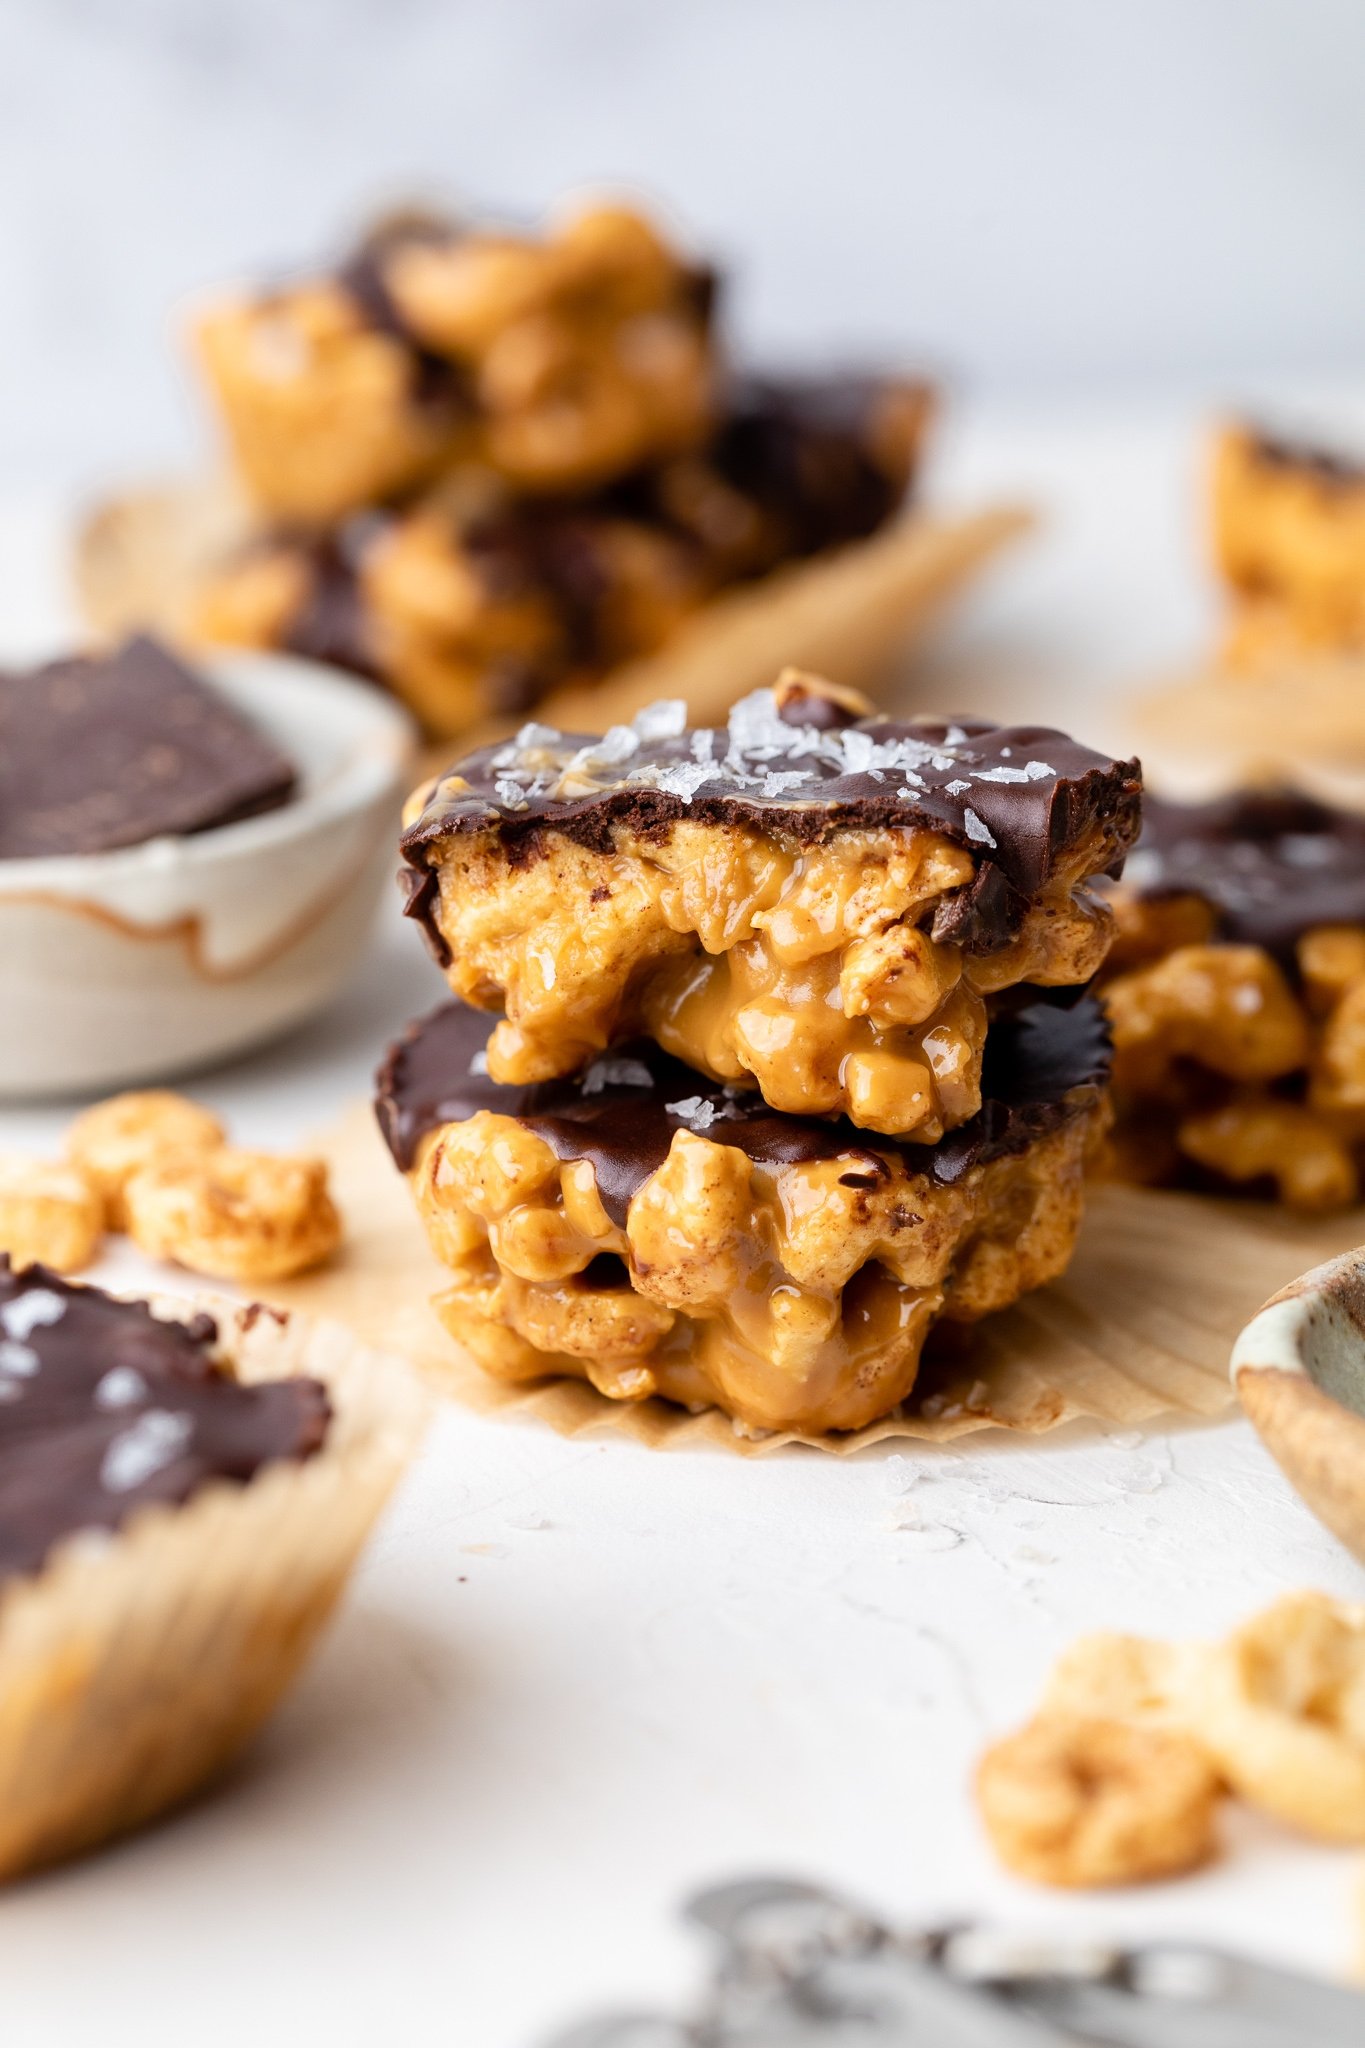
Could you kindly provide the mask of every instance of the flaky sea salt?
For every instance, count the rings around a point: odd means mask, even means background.
[[[172,1462],[185,1449],[193,1433],[193,1418],[187,1414],[153,1408],[140,1415],[130,1427],[111,1440],[100,1463],[100,1485],[108,1492],[123,1493],[138,1487]]]
[[[96,1384],[92,1397],[95,1407],[107,1410],[131,1406],[146,1398],[150,1388],[143,1375],[131,1366],[117,1366],[107,1371]]]
[[[509,776],[496,777],[494,784],[494,791],[498,801],[505,809],[526,809],[527,799],[523,785]]]
[[[67,1305],[64,1298],[50,1289],[34,1288],[0,1306],[0,1327],[7,1336],[23,1341],[34,1328],[53,1325],[65,1315]]]
[[[708,1129],[713,1123],[735,1117],[741,1114],[738,1104],[696,1095],[665,1104],[666,1112],[698,1130]]]
[[[976,812],[970,807],[965,807],[962,820],[968,837],[973,843],[996,847],[997,843],[992,833]]]
[[[480,1077],[486,1077],[489,1072],[487,1053],[484,1049],[479,1049],[472,1056],[469,1063],[468,1072],[471,1076]]]
[[[653,1085],[653,1078],[649,1068],[639,1061],[622,1058],[605,1057],[594,1062],[584,1073],[581,1084],[581,1092],[585,1095],[599,1094],[609,1087],[627,1087],[648,1088]]]
[[[13,1338],[0,1339],[0,1374],[15,1378],[28,1378],[37,1373],[40,1362],[38,1352],[27,1344]]]
[[[632,720],[633,729],[641,743],[651,744],[681,736],[686,729],[687,711],[685,702],[680,699],[658,701],[641,709]]]
[[[629,780],[646,784],[666,793],[677,796],[685,803],[690,803],[697,790],[712,778],[713,770],[709,765],[691,761],[682,761],[644,768],[633,775]]]

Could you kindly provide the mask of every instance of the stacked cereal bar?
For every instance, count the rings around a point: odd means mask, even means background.
[[[930,404],[925,386],[898,378],[740,379],[726,373],[717,329],[715,275],[682,259],[640,215],[619,207],[594,207],[537,237],[480,232],[424,217],[390,221],[334,271],[279,290],[243,293],[211,307],[199,324],[199,355],[258,524],[254,535],[206,576],[195,606],[195,628],[208,640],[291,651],[338,662],[384,681],[409,703],[428,732],[449,737],[489,714],[522,713],[554,686],[584,682],[658,648],[689,615],[725,588],[875,532],[896,512],[911,481]]]
[[[691,1406],[718,1405],[752,1428],[857,1429],[891,1410],[912,1391],[924,1338],[937,1318],[971,1322],[1064,1270],[1079,1221],[1083,1164],[1104,1122],[1108,1048],[1096,1006],[1074,997],[1105,956],[1112,918],[1087,885],[1120,867],[1138,825],[1139,773],[1045,728],[889,721],[813,679],[792,675],[736,705],[726,730],[687,730],[681,705],[659,705],[597,739],[527,725],[513,742],[472,755],[417,796],[403,841],[409,902],[460,1001],[414,1027],[380,1071],[380,1119],[452,1283],[437,1309],[488,1369],[508,1379],[575,1373],[618,1399],[658,1393]]]
[[[1114,1036],[1115,1155],[1122,1177],[1271,1192],[1296,1209],[1331,1209],[1356,1200],[1365,1141],[1365,819],[1285,791],[1248,791],[1198,806],[1146,799],[1142,840],[1112,896],[1119,926],[1102,989]]]
[[[1355,652],[1365,648],[1365,464],[1333,450],[1271,436],[1246,426],[1233,426],[1222,431],[1215,446],[1212,507],[1216,561],[1233,601],[1224,650],[1232,667],[1247,669],[1299,654]]]

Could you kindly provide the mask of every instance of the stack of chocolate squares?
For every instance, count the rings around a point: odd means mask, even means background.
[[[451,1284],[435,1305],[454,1336],[501,1379],[577,1374],[611,1397],[719,1407],[751,1430],[855,1431],[908,1399],[933,1325],[974,1322],[1062,1272],[1080,1223],[1084,1163],[1105,1127],[1108,1042],[1100,1010],[1083,992],[1109,946],[1111,915],[1089,884],[1118,871],[1139,827],[1140,772],[1043,727],[882,719],[853,695],[792,672],[735,706],[726,729],[687,730],[682,704],[659,704],[595,739],[528,724],[512,742],[473,754],[415,796],[402,844],[409,903],[459,999],[410,1028],[380,1069],[379,1119]]]

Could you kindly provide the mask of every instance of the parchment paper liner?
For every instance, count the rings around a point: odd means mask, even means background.
[[[792,566],[712,600],[657,656],[617,669],[592,687],[555,692],[536,707],[537,717],[566,729],[602,730],[660,697],[684,697],[695,724],[721,721],[737,696],[769,682],[787,664],[805,667],[854,685],[869,682],[902,643],[998,549],[1033,523],[1023,508],[1002,507],[957,517],[916,512],[871,539]],[[82,613],[99,635],[115,636],[137,625],[153,625],[173,637],[186,637],[193,592],[208,568],[250,529],[242,502],[221,482],[189,480],[121,495],[94,509],[75,536],[73,571]],[[459,739],[462,750],[500,735],[520,720],[488,721]],[[452,743],[446,740],[432,750],[436,768],[451,756]]]
[[[1365,769],[1365,657],[1323,656],[1305,658],[1252,674],[1238,674],[1211,664],[1138,693],[1129,705],[1130,724],[1149,771],[1157,764],[1175,778],[1189,770],[1203,783],[1229,782],[1246,775],[1263,781],[1282,778],[1288,766],[1301,771],[1354,770],[1357,781]]]
[[[328,1157],[347,1228],[347,1244],[335,1265],[273,1290],[285,1303],[339,1319],[403,1352],[448,1395],[480,1413],[535,1418],[568,1436],[607,1427],[654,1447],[704,1446],[755,1455],[796,1442],[841,1455],[892,1437],[938,1442],[993,1426],[1035,1434],[1082,1417],[1125,1429],[1163,1414],[1209,1417],[1232,1406],[1227,1357],[1237,1332],[1272,1288],[1365,1237],[1362,1211],[1314,1223],[1290,1220],[1270,1206],[1100,1185],[1092,1187],[1077,1254],[1065,1278],[976,1328],[956,1356],[927,1363],[910,1409],[848,1436],[742,1435],[718,1410],[693,1415],[657,1399],[638,1404],[613,1403],[582,1382],[555,1379],[520,1387],[491,1380],[445,1333],[428,1304],[444,1282],[406,1190],[378,1136],[369,1104],[357,1104],[315,1147]]]
[[[0,1589],[0,1877],[7,1878],[80,1852],[141,1824],[192,1793],[229,1761],[267,1716],[301,1667],[333,1607],[365,1538],[417,1440],[428,1404],[424,1390],[400,1361],[368,1352],[342,1326],[241,1308],[211,1297],[151,1299],[159,1314],[208,1309],[239,1377],[255,1381],[308,1373],[326,1383],[335,1409],[322,1448],[308,1461],[273,1463],[244,1486],[214,1481],[181,1507],[149,1506],[115,1535],[68,1538],[37,1576]]]

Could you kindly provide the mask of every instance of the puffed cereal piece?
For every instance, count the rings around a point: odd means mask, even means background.
[[[77,1166],[8,1155],[0,1156],[0,1249],[16,1268],[40,1263],[62,1273],[80,1270],[93,1262],[99,1250],[104,1228],[104,1206],[98,1190]]]
[[[1215,1110],[1182,1119],[1176,1140],[1182,1156],[1235,1185],[1272,1180],[1283,1205],[1305,1213],[1325,1212],[1351,1205],[1359,1193],[1359,1180],[1351,1150],[1323,1116],[1299,1104],[1251,1091],[1240,1091],[1231,1102]]]
[[[326,1165],[318,1159],[282,1157],[224,1147],[202,1155],[180,1155],[147,1166],[131,1178],[125,1190],[129,1234],[151,1256],[169,1259],[198,1273],[251,1283],[286,1277],[323,1262],[340,1243],[341,1222],[328,1192]]]
[[[1100,1632],[1077,1639],[1055,1664],[1043,1697],[1042,1711],[1048,1715],[1092,1719],[1180,1723],[1191,1678],[1203,1653],[1202,1648],[1111,1632]]]
[[[1191,1060],[1210,1072],[1241,1082],[1276,1078],[1304,1065],[1308,1050],[1307,1022],[1279,967],[1258,947],[1209,944],[1180,947],[1149,967],[1136,969],[1106,985],[1104,996],[1114,1034],[1116,1087],[1144,1094],[1162,1095],[1178,1062]]]
[[[173,1155],[194,1155],[216,1150],[224,1144],[226,1135],[217,1118],[203,1106],[166,1089],[124,1092],[94,1105],[79,1115],[67,1134],[67,1155],[101,1194],[105,1205],[107,1229],[116,1231],[126,1229],[125,1188],[134,1174]]]
[[[1229,1784],[1240,1796],[1294,1828],[1329,1842],[1365,1844],[1365,1607],[1350,1606],[1313,1591],[1287,1595],[1216,1648],[1205,1662],[1191,1693],[1192,1713],[1200,1738]]]
[[[1046,1713],[986,1751],[977,1770],[976,1789],[980,1812],[999,1858],[1016,1875],[1056,1887],[1085,1888],[1143,1882],[1179,1875],[1208,1861],[1216,1851],[1216,1815],[1220,1789],[1217,1774],[1193,1739],[1179,1730],[1121,1720]]]

